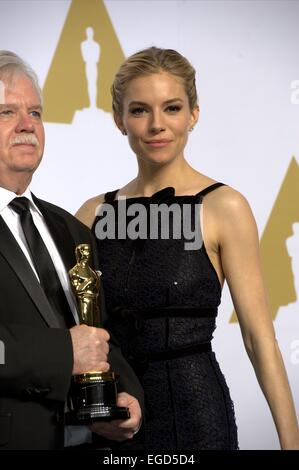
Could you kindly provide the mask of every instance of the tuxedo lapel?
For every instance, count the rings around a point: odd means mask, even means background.
[[[44,293],[29,263],[16,240],[1,216],[0,217],[0,253],[6,260],[14,271],[35,304],[39,311],[39,312],[49,327],[56,328],[61,326],[58,320],[52,310],[47,298]]]

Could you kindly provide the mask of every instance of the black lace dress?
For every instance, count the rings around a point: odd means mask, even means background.
[[[113,239],[98,240],[100,264],[109,320],[106,326],[119,341],[124,355],[133,367],[144,388],[147,411],[145,422],[144,445],[147,450],[238,449],[236,427],[233,406],[226,383],[210,344],[215,326],[216,315],[221,296],[221,287],[215,270],[206,252],[204,245],[198,250],[185,250],[185,238],[155,239],[130,239],[124,236],[124,228],[116,223],[115,230],[120,237]],[[126,208],[136,209],[135,203],[145,205],[148,215],[151,204],[165,204],[169,207],[175,203],[181,207],[188,206],[199,212],[204,195],[222,185],[218,183],[193,196],[175,196],[174,188],[165,188],[149,198],[145,197],[126,199]],[[106,193],[106,202],[112,204],[117,220],[120,208],[114,192]],[[99,235],[99,221],[104,219],[98,216],[93,225],[94,234]],[[119,223],[127,226],[133,218],[127,217],[127,221]]]

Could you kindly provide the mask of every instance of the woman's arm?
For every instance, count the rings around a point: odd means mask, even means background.
[[[231,188],[222,191],[222,198],[217,198],[219,204],[214,204],[214,213],[218,221],[217,228],[220,254],[223,272],[228,284],[239,321],[246,350],[254,368],[258,381],[270,407],[277,430],[282,449],[299,449],[299,432],[293,400],[281,354],[276,339],[261,270],[259,250],[259,242],[256,224],[250,208],[245,198]]]

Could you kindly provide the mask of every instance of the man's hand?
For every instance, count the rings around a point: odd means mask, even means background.
[[[134,397],[124,392],[118,394],[117,405],[123,407],[129,408],[130,414],[130,418],[125,420],[115,420],[108,422],[97,421],[88,426],[91,431],[107,439],[116,441],[120,442],[128,439],[132,439],[135,433],[137,433],[140,428],[142,419],[142,414],[140,406],[138,400]]]
[[[105,372],[109,370],[109,365],[107,361],[107,357],[109,350],[108,341],[110,337],[107,331],[101,328],[90,327],[82,324],[74,327],[69,330],[71,335],[73,350],[74,361],[73,368],[73,375],[81,374],[81,373],[93,371],[100,371]]]

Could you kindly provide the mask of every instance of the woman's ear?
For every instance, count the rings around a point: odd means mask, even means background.
[[[123,124],[123,121],[120,115],[115,113],[114,112],[113,116],[116,126],[117,126],[123,135],[127,135],[126,129],[125,128]]]
[[[199,119],[200,111],[200,109],[198,105],[196,105],[191,112],[190,121],[190,123],[189,130],[193,130],[194,126],[195,126]]]

